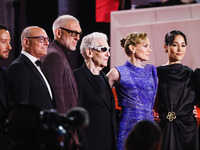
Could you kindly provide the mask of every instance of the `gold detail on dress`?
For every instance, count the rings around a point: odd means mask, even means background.
[[[174,121],[172,120],[176,119],[176,117],[175,112],[171,111],[173,112],[168,112],[168,115],[165,117],[170,120],[168,121]]]

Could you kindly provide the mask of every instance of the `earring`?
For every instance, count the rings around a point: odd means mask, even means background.
[[[133,54],[136,54],[134,53],[136,52],[132,51]]]

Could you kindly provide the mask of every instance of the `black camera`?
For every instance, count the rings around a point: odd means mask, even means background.
[[[89,117],[87,111],[83,108],[79,107],[75,107],[70,110],[65,114],[60,114],[55,110],[46,110],[40,111],[36,106],[30,105],[18,105],[13,107],[9,113],[6,121],[8,133],[11,139],[12,147],[13,145],[14,150],[71,150],[75,149],[79,146],[76,140],[75,130],[79,128],[83,128],[89,124]]]

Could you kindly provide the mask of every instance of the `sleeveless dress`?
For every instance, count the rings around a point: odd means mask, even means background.
[[[133,65],[129,62],[128,61],[122,66],[120,66],[116,67],[120,75],[120,82],[115,86],[118,98],[118,104],[121,108],[121,110],[117,127],[117,150],[123,150],[124,148],[124,142],[129,133],[129,132],[137,122],[144,120],[148,120],[153,121],[153,108],[157,91],[157,74],[156,67],[153,65],[148,65],[144,66],[144,68],[137,67]]]
[[[194,105],[196,104],[195,96],[194,83],[194,77],[193,70],[188,67],[181,64],[172,64],[174,65],[161,66],[157,67],[159,83],[158,86],[158,101],[156,101],[155,106],[158,108],[159,116],[161,120],[160,125],[163,132],[163,137],[162,150],[198,150],[198,128],[196,119],[193,114]]]

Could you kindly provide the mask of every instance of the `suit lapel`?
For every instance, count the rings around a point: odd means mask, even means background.
[[[3,78],[3,71],[1,67],[0,69],[0,97],[1,95],[0,99],[3,107],[4,108],[6,109],[7,107],[7,105],[6,100],[7,102],[6,95],[5,91],[6,93],[5,89],[6,91],[5,86],[5,82]]]
[[[57,52],[62,55],[64,63],[65,66],[70,77],[70,81],[73,88],[74,93],[77,99],[78,97],[78,93],[76,81],[71,68],[70,65],[69,60],[70,58],[69,53],[66,48],[62,45],[56,40],[55,40],[51,43],[53,47],[55,47],[56,50],[57,48]]]
[[[29,59],[29,57],[28,59],[25,55],[21,54],[20,55],[19,59],[20,59],[26,63],[30,68],[32,70],[33,70],[38,77],[42,83],[43,85],[46,89],[49,95],[50,98],[50,95],[46,84],[41,74],[36,67]]]
[[[66,59],[64,59],[64,63],[68,71],[70,77],[70,81],[74,92],[76,96],[77,97],[78,97],[78,93],[77,90],[74,90],[78,88],[74,86],[76,86],[77,85],[73,83],[76,83],[76,81],[72,73],[73,73],[71,70],[71,68],[69,68],[70,65]]]
[[[109,94],[110,92],[110,99],[111,97],[110,101],[111,99],[111,105],[112,113],[115,113],[115,101],[112,90],[108,81],[107,77],[103,72],[102,75],[105,81],[107,86],[108,86]]]
[[[111,110],[111,108],[106,99],[102,93],[104,92],[101,90],[104,90],[100,88],[96,82],[96,80],[90,71],[84,63],[82,67],[82,68],[84,71],[89,82],[99,94],[104,100],[104,102],[105,102],[108,109]],[[101,74],[102,76],[102,73]]]

